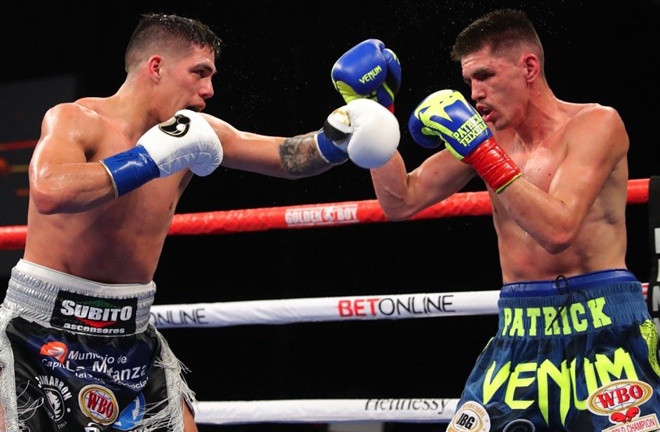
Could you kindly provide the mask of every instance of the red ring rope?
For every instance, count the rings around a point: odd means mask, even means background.
[[[276,229],[307,228],[324,226],[339,226],[347,224],[383,222],[387,221],[376,199],[320,204],[222,211],[199,213],[179,214],[175,215],[169,231],[169,235],[220,234],[242,232],[252,232]],[[492,208],[486,191],[455,194],[449,198],[416,214],[411,220],[463,216],[479,216],[491,214]],[[0,226],[0,249],[21,249],[25,246],[26,226]],[[649,179],[637,179],[628,181],[628,204],[648,204],[649,190]]]

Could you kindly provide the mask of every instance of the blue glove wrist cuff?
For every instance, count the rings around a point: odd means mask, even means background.
[[[345,162],[349,159],[347,153],[335,145],[329,137],[325,135],[322,128],[315,136],[315,138],[319,152],[326,161],[332,164],[340,164]]]
[[[135,147],[102,160],[101,162],[109,173],[115,189],[115,198],[123,195],[137,188],[151,180],[160,176],[160,170],[154,161],[144,147],[139,145]]]

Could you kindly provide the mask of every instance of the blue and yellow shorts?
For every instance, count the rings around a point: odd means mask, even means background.
[[[620,432],[642,432],[660,430],[660,366],[658,362],[657,329],[650,317],[642,292],[642,285],[629,270],[607,270],[571,277],[559,277],[553,281],[509,284],[502,287],[499,302],[499,329],[480,355],[472,371],[447,431],[474,432],[498,431],[509,432],[558,431],[585,432],[597,431]]]

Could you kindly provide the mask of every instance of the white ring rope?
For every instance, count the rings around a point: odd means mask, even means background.
[[[383,421],[445,423],[449,422],[457,406],[458,399],[384,399],[342,399],[247,401],[217,402],[198,402],[195,406],[195,421],[199,424],[281,423],[327,423],[350,422]]]
[[[499,291],[470,291],[466,292],[432,293],[393,295],[358,296],[288,299],[167,305],[154,305],[151,309],[150,322],[159,328],[217,327],[258,324],[285,324],[303,322],[424,318],[432,317],[498,314],[497,301],[499,297]],[[643,296],[647,295],[648,283],[643,283]]]
[[[473,291],[467,292],[363,296],[288,299],[170,305],[152,306],[150,320],[157,328],[188,327],[216,327],[253,324],[285,324],[299,322],[423,318],[432,317],[486,314],[497,314],[497,301],[500,291]]]
[[[256,324],[284,324],[300,322],[393,319],[494,314],[498,313],[497,302],[500,291],[470,291],[464,292],[310,298],[189,304],[177,305],[154,305],[151,309],[150,322],[159,328],[196,327],[217,327]],[[454,414],[459,399],[345,399],[249,401],[197,402],[195,408],[195,421],[199,424],[296,423],[329,423],[381,421],[448,423]],[[643,295],[647,295],[648,283],[643,283]]]

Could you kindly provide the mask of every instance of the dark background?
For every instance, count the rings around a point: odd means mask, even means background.
[[[621,2],[541,1],[281,1],[263,3],[219,1],[143,1],[106,3],[63,1],[45,3],[13,0],[4,3],[0,31],[1,49],[0,86],[27,83],[53,77],[75,76],[78,96],[113,94],[124,80],[123,50],[141,12],[173,12],[204,20],[225,41],[215,81],[215,96],[206,110],[241,129],[287,137],[319,128],[329,112],[343,103],[331,84],[330,69],[337,58],[356,43],[375,36],[400,56],[404,81],[396,100],[397,116],[403,128],[400,150],[411,169],[432,153],[413,144],[405,126],[411,110],[429,93],[447,87],[468,91],[460,76],[460,67],[449,59],[449,50],[459,30],[483,13],[501,6],[522,7],[534,22],[546,49],[546,73],[557,98],[575,102],[597,102],[617,108],[626,123],[631,141],[629,160],[631,180],[656,175],[659,83],[657,63],[660,2],[647,0]],[[289,298],[489,290],[497,290],[501,282],[494,233],[490,217],[459,217],[447,219],[195,237],[168,237],[155,280],[159,288],[157,304],[170,304]],[[201,400],[234,400],[384,398],[457,398],[474,360],[497,326],[495,316],[384,321],[308,323],[274,326],[241,326],[207,330],[171,329],[163,331],[181,360],[192,370],[187,379]],[[374,195],[368,172],[348,163],[318,177],[291,182],[221,168],[209,178],[195,178],[177,211],[183,213],[373,199]],[[647,205],[628,206],[629,267],[643,281],[648,280],[650,267]],[[319,425],[267,425],[272,429],[318,429]],[[247,430],[254,426],[206,426],[203,430]],[[391,429],[430,429],[429,425],[387,425]],[[38,139],[39,129],[36,125],[23,139]],[[39,94],[24,94],[25,101],[38,100]],[[465,190],[484,190],[479,181]]]

